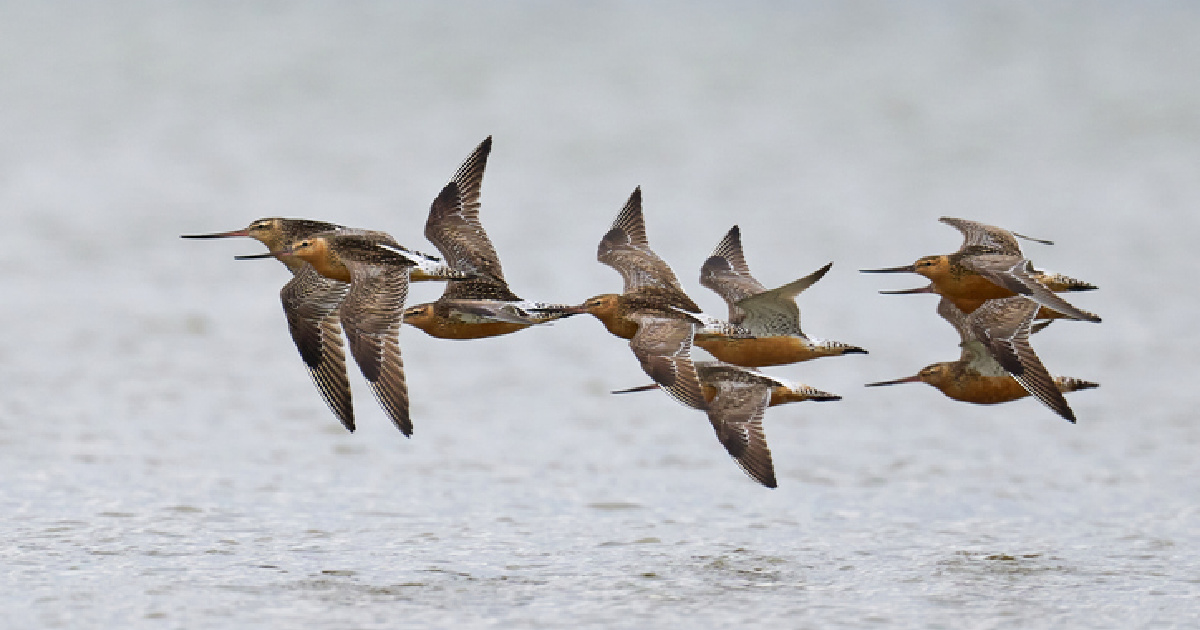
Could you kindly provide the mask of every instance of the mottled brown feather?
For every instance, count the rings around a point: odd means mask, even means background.
[[[1026,298],[1016,296],[986,302],[967,318],[967,324],[973,338],[984,344],[997,362],[1033,396],[1049,408],[1072,423],[1076,422],[1076,417],[1055,382],[1034,351],[1029,343],[1030,329],[1038,308],[1038,304]]]
[[[634,311],[627,316],[638,324],[637,332],[630,341],[630,347],[646,373],[671,396],[684,405],[702,410],[707,408],[702,388],[690,355],[695,324],[687,319],[676,317],[653,311]]]
[[[996,254],[981,254],[961,257],[958,261],[963,266],[1001,287],[1032,300],[1043,306],[1066,315],[1073,319],[1095,322],[1100,322],[1102,318],[1075,307],[1057,295],[1035,278],[1031,262],[1019,256]]]
[[[767,445],[763,428],[763,417],[771,397],[772,384],[766,379],[758,378],[752,373],[737,369],[729,370],[707,369],[706,382],[715,388],[716,393],[706,412],[720,442],[737,463],[748,475],[767,487],[773,488],[777,486],[770,449]]]
[[[340,310],[342,324],[347,336],[351,352],[379,402],[402,433],[409,437],[412,433],[413,427],[409,412],[408,395],[398,341],[404,302],[407,296],[409,280],[407,268],[380,265],[354,260],[344,260],[352,275],[351,287]]]
[[[425,228],[426,238],[437,247],[450,265],[459,270],[477,273],[480,277],[491,278],[504,284],[504,277],[498,255],[479,218],[480,201],[482,180],[493,141],[489,135],[463,163],[453,178],[442,190],[431,205]]]
[[[974,253],[989,253],[1009,255],[1023,257],[1020,247],[1013,233],[1005,229],[966,219],[947,217],[941,217],[939,221],[955,228],[963,234],[964,240],[959,252],[970,251]]]
[[[740,237],[740,228],[735,224],[719,243],[711,255],[701,266],[700,284],[721,296],[727,304],[729,312],[728,321],[734,324],[740,324],[745,317],[745,312],[737,305],[740,300],[765,292],[767,288],[753,277],[745,260]]]
[[[321,276],[307,262],[281,290],[280,295],[292,338],[319,392],[331,410],[349,432],[356,429],[349,381],[346,369],[338,311],[349,289],[348,284]]]
[[[623,293],[630,294],[649,288],[657,289],[675,294],[675,300],[680,307],[691,312],[700,312],[699,308],[684,292],[677,278],[666,262],[650,249],[646,236],[640,186],[632,193],[610,229],[601,240],[597,252],[598,261],[611,267],[622,276],[624,286]]]

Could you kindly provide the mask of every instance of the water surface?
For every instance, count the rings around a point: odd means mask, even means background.
[[[1186,3],[795,4],[625,3],[575,7],[546,3],[288,5],[265,3],[193,6],[130,3],[0,8],[0,213],[10,230],[1,251],[0,450],[4,623],[13,627],[701,627],[1190,627],[1200,623],[1197,424],[1194,242],[1200,218],[1200,12]],[[473,147],[489,133],[496,141],[484,186],[483,217],[515,291],[530,298],[573,302],[620,288],[618,274],[594,261],[596,244],[634,186],[642,185],[650,240],[706,311],[722,313],[722,302],[697,284],[698,267],[732,223],[741,225],[749,264],[764,284],[781,285],[834,260],[830,274],[800,297],[808,332],[869,348],[871,353],[770,370],[846,397],[842,402],[772,408],[766,422],[781,487],[767,491],[745,478],[718,445],[704,417],[655,394],[614,397],[608,391],[646,382],[626,345],[583,316],[501,338],[458,344],[402,332],[417,433],[402,438],[353,375],[360,430],[348,435],[323,406],[289,341],[276,294],[288,275],[280,264],[231,260],[260,249],[254,242],[181,242],[179,234],[235,229],[260,216],[303,216],[386,230],[419,249],[427,205]],[[898,265],[960,244],[940,215],[978,219],[1058,243],[1024,246],[1035,263],[1100,285],[1072,301],[1105,317],[1103,325],[1058,322],[1035,340],[1051,371],[1101,382],[1102,388],[1068,397],[1081,421],[1073,427],[1030,399],[990,408],[953,403],[928,387],[862,388],[957,356],[956,339],[927,296],[879,296],[877,290],[917,286],[916,279],[859,275],[856,269]],[[410,301],[433,299],[437,287],[418,286]]]

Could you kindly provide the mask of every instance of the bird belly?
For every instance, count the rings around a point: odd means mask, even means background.
[[[978,300],[980,305],[986,299],[998,299],[1013,296],[1015,293],[996,284],[978,274],[970,273],[956,276],[952,275],[940,278],[933,283],[935,292],[953,300]],[[964,313],[971,312],[964,309]],[[958,307],[962,310],[962,306]]]
[[[946,396],[955,400],[977,404],[990,405],[1013,401],[1030,395],[1017,381],[1010,376],[974,376],[974,378],[958,380],[939,387]]]
[[[636,334],[639,327],[636,322],[626,317],[618,315],[599,314],[593,313],[596,318],[601,321],[608,331],[614,335],[626,339],[631,339]]]
[[[498,336],[515,332],[529,326],[528,324],[520,324],[505,322],[470,322],[440,316],[406,317],[404,323],[419,328],[429,335],[437,338],[461,340],[475,339]]]
[[[784,365],[810,360],[825,355],[819,349],[794,336],[750,337],[745,338],[709,335],[697,338],[695,343],[721,361],[744,367],[762,367]]]

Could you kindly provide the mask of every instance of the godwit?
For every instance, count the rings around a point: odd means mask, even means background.
[[[730,330],[715,332],[699,331],[694,342],[722,361],[746,367],[759,367],[788,364],[825,356],[836,356],[846,354],[866,354],[865,349],[835,341],[813,339],[805,335],[800,327],[800,312],[794,298],[826,274],[832,262],[805,277],[769,291],[751,275],[743,254],[739,227],[734,225],[701,267],[700,283],[723,297],[728,306]]]
[[[336,312],[349,287],[346,283],[326,278],[315,271],[309,264],[298,258],[283,257],[279,260],[293,272],[293,278],[285,284],[280,293],[291,336],[317,389],[333,413],[350,432],[356,427],[341,338],[341,328]],[[209,238],[248,237],[256,239],[268,247],[270,256],[276,255],[291,242],[318,233],[342,228],[333,223],[303,219],[265,218],[254,221],[245,229],[212,234],[184,235],[183,238]]]
[[[479,219],[481,183],[492,143],[490,135],[470,155],[432,203],[424,234],[445,257],[451,267],[472,274],[470,279],[450,281],[442,295],[436,301],[408,307],[403,314],[404,323],[412,325],[435,337],[450,339],[472,339],[509,334],[536,324],[548,322],[581,312],[569,306],[524,300],[511,291],[504,277],[499,258]]]
[[[960,309],[969,312],[986,300],[1022,295],[1068,318],[1100,323],[1101,317],[1077,308],[1065,301],[1039,280],[1031,262],[1021,253],[1016,237],[1034,240],[997,227],[963,219],[941,217],[940,221],[956,228],[964,235],[964,243],[956,253],[922,257],[912,265],[890,268],[861,270],[865,273],[916,273],[931,279],[931,284],[926,287],[889,293],[936,293],[957,302],[963,300]]]
[[[721,362],[697,361],[695,366],[703,388],[704,397],[708,402],[707,415],[721,444],[747,474],[765,486],[772,488],[777,486],[771,454],[765,439],[762,421],[766,407],[801,401],[828,401],[841,400],[840,396],[797,383],[790,383],[752,370]],[[655,386],[644,386],[613,393],[622,393],[646,390]]]
[[[340,304],[329,304],[329,313],[336,311],[349,341],[351,352],[380,404],[403,434],[411,437],[412,429],[406,384],[398,342],[400,323],[414,261],[408,256],[379,246],[394,246],[394,241],[386,233],[364,230],[343,229],[320,233],[298,240],[278,253],[282,259],[295,258],[303,260],[324,277],[348,284],[349,288]],[[460,273],[451,271],[450,276],[461,277]]]
[[[867,384],[871,386],[888,385],[911,382],[925,382],[939,389],[946,396],[956,400],[980,404],[1002,403],[1032,395],[1054,412],[1073,423],[1077,420],[1062,393],[1097,387],[1098,384],[1069,377],[1052,378],[1029,344],[1029,336],[1034,316],[1038,309],[1037,303],[1020,296],[988,300],[970,315],[965,315],[949,300],[943,297],[938,308],[939,314],[954,326],[960,335],[962,351],[958,361],[931,364],[912,377]]]
[[[281,252],[290,244],[316,234],[350,229],[334,223],[304,219],[272,217],[256,220],[244,229],[211,234],[186,235],[182,238],[202,239],[236,237],[250,237],[262,243],[269,249],[266,254],[235,256],[239,259],[276,257],[293,272],[293,278],[281,288],[280,296],[292,338],[321,396],[342,424],[350,431],[355,431],[356,425],[341,338],[341,327],[338,309],[350,287],[347,278],[335,279],[320,274],[307,262],[297,256],[279,256]],[[396,251],[413,263],[411,275],[413,280],[433,280],[460,275],[439,259],[402,247],[382,232],[379,241],[391,243]]]
[[[694,332],[701,322],[693,315],[700,312],[699,307],[684,293],[669,266],[650,249],[646,236],[640,186],[631,195],[614,222],[599,244],[597,259],[622,275],[624,285],[623,293],[598,295],[587,300],[578,308],[595,316],[613,334],[630,340],[630,346],[645,372],[667,393],[685,405],[700,409],[707,408],[690,354]]]

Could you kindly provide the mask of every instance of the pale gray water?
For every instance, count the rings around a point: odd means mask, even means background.
[[[1200,626],[1200,483],[1194,245],[1200,224],[1200,13],[1189,2],[1012,4],[764,3],[748,9],[716,4],[215,4],[202,7],[147,2],[0,7],[0,213],[8,230],[0,255],[0,375],[1,603],[5,627],[235,628],[546,627],[706,627],[1155,628]],[[832,272],[800,298],[809,332],[867,347],[872,353],[771,370],[845,396],[842,402],[772,408],[766,421],[781,488],[757,488],[724,454],[703,417],[657,395],[614,397],[605,392],[645,381],[626,345],[586,317],[497,339],[461,344],[402,333],[417,430],[411,441],[396,433],[354,374],[360,431],[347,435],[315,394],[288,336],[275,294],[288,275],[280,264],[232,261],[257,243],[180,241],[178,234],[235,229],[262,215],[304,216],[387,230],[418,249],[427,205],[469,150],[490,133],[496,143],[485,182],[483,216],[515,290],[528,298],[572,301],[619,288],[618,275],[594,260],[595,245],[635,184],[644,186],[649,239],[704,308],[719,314],[724,306],[696,282],[697,267],[732,223],[741,224],[750,265],[765,284],[781,284],[834,260]],[[958,354],[930,296],[879,296],[877,290],[917,286],[917,279],[859,275],[857,269],[901,264],[959,246],[959,234],[935,221],[941,215],[975,218],[1058,243],[1024,247],[1037,264],[1100,284],[1072,301],[1105,317],[1104,324],[1057,323],[1035,341],[1050,370],[1102,382],[1102,389],[1068,396],[1081,421],[1073,427],[1030,400],[990,408],[954,403],[927,386],[863,389]],[[431,299],[437,287],[420,286],[412,300]]]

